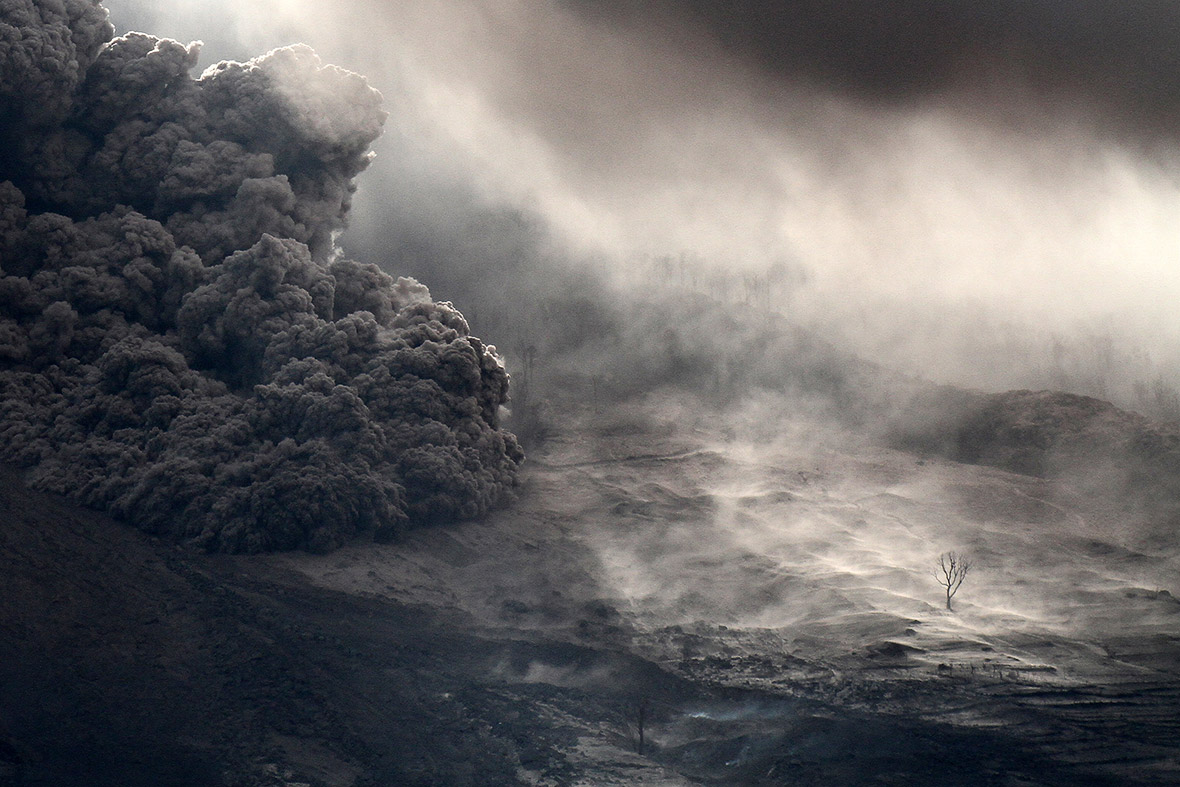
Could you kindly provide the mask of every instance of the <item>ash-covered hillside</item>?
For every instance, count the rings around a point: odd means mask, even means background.
[[[0,21],[0,457],[27,467],[34,486],[74,497],[144,528],[220,551],[327,550],[358,534],[387,539],[409,526],[482,514],[510,493],[523,453],[499,422],[509,380],[495,349],[470,335],[466,321],[450,304],[433,302],[426,287],[411,279],[393,279],[373,264],[343,259],[336,247],[358,176],[386,117],[379,94],[358,75],[324,64],[305,46],[278,49],[247,63],[222,62],[193,78],[199,47],[134,33],[115,39],[104,9],[94,0],[2,0]]]
[[[942,386],[928,386],[912,395],[885,420],[887,439],[894,447],[965,463],[992,466],[1015,473],[1058,481],[1117,506],[1135,529],[1171,542],[1180,508],[1180,430],[1175,423],[1153,420],[1098,399],[1064,392],[1019,390],[988,394]]]

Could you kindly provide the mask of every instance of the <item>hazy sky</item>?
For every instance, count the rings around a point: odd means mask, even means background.
[[[1114,332],[1164,364],[1176,363],[1173,305],[1180,300],[1180,172],[1176,141],[1180,108],[1180,7],[1172,2],[869,0],[703,3],[690,0],[502,0],[498,2],[261,0],[255,3],[110,0],[115,28],[144,27],[157,35],[205,39],[209,55],[240,57],[295,40],[308,41],[328,59],[366,74],[385,95],[392,116],[377,166],[362,178],[353,232],[380,233],[388,201],[414,197],[380,180],[396,176],[424,191],[459,181],[494,199],[527,206],[547,218],[571,250],[603,252],[622,261],[640,254],[694,252],[724,270],[759,271],[784,258],[809,270],[809,291],[789,304],[799,318],[846,332],[862,346],[906,361],[966,351],[947,336],[974,331],[951,324],[965,313],[989,327],[1030,323],[1052,333]],[[972,360],[956,364],[969,377]]]

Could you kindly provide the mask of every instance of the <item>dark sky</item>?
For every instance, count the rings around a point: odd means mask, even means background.
[[[980,81],[1017,79],[1035,92],[1060,101],[1072,96],[1095,104],[1123,129],[1174,136],[1180,122],[1180,4],[1166,0],[991,0],[982,3],[957,0],[815,0],[704,2],[697,0],[565,0],[568,8],[604,23],[641,29],[653,37],[666,36],[671,25],[701,33],[719,42],[729,54],[777,78],[814,80],[877,102],[903,102],[941,91],[969,90]]]

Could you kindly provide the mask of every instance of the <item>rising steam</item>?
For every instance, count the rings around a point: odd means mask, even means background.
[[[481,514],[510,492],[522,455],[513,436],[499,427],[509,381],[495,349],[472,336],[462,315],[411,278],[395,280],[372,265],[343,259],[334,244],[385,118],[378,93],[356,74],[326,65],[307,47],[283,48],[246,63],[222,62],[193,79],[199,47],[135,33],[116,38],[97,0],[2,0],[0,13],[0,457],[27,465],[34,484],[110,511],[149,531],[196,541],[212,550],[330,549],[359,533],[387,539],[408,526]]]

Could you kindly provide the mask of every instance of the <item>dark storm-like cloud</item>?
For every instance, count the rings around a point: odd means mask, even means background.
[[[1134,27],[1136,15],[1108,4],[944,3],[907,12],[899,4],[785,3],[769,9],[801,23],[794,57],[778,64],[751,39],[775,40],[773,18],[754,18],[755,4],[667,4],[659,18],[650,4],[610,2],[596,15],[587,0],[544,0],[534,3],[362,2],[241,4],[110,0],[124,29],[138,17],[197,38],[237,37],[220,51],[253,52],[301,39],[372,78],[398,105],[341,242],[351,253],[429,282],[432,294],[456,301],[481,335],[493,335],[514,364],[529,347],[605,347],[600,337],[622,333],[653,343],[669,325],[631,329],[654,296],[680,298],[661,271],[650,277],[633,261],[688,257],[701,263],[680,280],[730,303],[784,260],[806,280],[758,302],[869,358],[944,381],[989,388],[1060,387],[1141,407],[1136,386],[1175,366],[1166,304],[1180,287],[1172,272],[1175,159],[1169,139],[1112,135],[1113,119],[1086,96],[1085,58],[1061,43],[1117,28],[1093,22],[1104,13]],[[1090,374],[1088,339],[1112,329],[1124,355],[1146,363]],[[1088,49],[1109,73],[1126,73],[1147,56],[1125,42]],[[1061,377],[1057,337],[1064,337],[1073,361]],[[1167,53],[1156,46],[1153,73],[1166,73]],[[630,345],[609,352],[615,367]],[[1168,36],[1162,23],[1147,38]]]
[[[522,456],[512,435],[499,428],[509,380],[495,349],[471,335],[464,317],[413,279],[394,279],[372,264],[343,259],[334,243],[350,207],[355,177],[366,167],[385,118],[379,95],[358,75],[323,64],[307,46],[281,48],[247,63],[222,62],[193,79],[198,47],[135,33],[113,39],[103,8],[90,0],[1,0],[0,10],[0,142],[0,414],[1,456],[26,465],[35,484],[111,511],[145,529],[197,542],[214,550],[329,549],[356,535],[389,538],[409,526],[478,515],[505,498]]]
[[[737,0],[723,4],[693,0],[565,0],[566,6],[600,22],[635,28],[666,38],[675,29],[682,35],[704,34],[732,56],[778,79],[810,80],[875,101],[900,102],[997,80],[1021,82],[1036,94],[1083,100],[1104,108],[1118,122],[1153,132],[1174,134],[1180,113],[1180,6],[1164,0],[1062,2],[1058,0],[1004,0],[983,3],[948,0]]]

